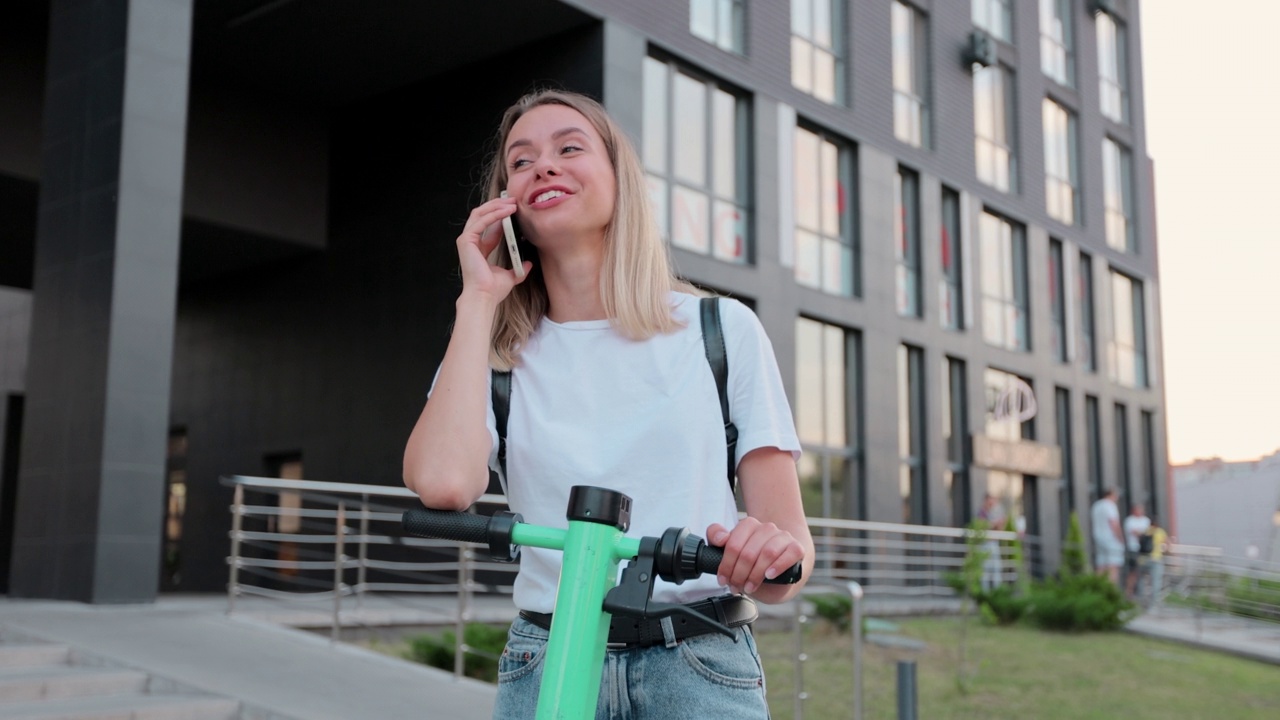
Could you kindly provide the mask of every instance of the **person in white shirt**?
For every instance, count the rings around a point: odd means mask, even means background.
[[[1099,574],[1107,577],[1119,586],[1119,570],[1124,561],[1125,553],[1125,545],[1121,527],[1119,510],[1116,503],[1117,491],[1113,488],[1108,488],[1100,499],[1094,502],[1090,513],[1092,537],[1094,542],[1095,568]]]
[[[1123,522],[1123,531],[1126,545],[1125,564],[1125,585],[1126,597],[1132,599],[1134,594],[1139,573],[1139,545],[1141,536],[1147,532],[1151,525],[1151,520],[1146,516],[1143,504],[1134,504]]]
[[[737,301],[720,299],[731,417],[739,432],[733,465],[747,517],[739,521],[733,488],[726,477],[726,436],[715,382],[703,348],[696,289],[676,279],[650,204],[645,172],[629,139],[598,102],[577,93],[541,90],[510,106],[501,122],[482,203],[472,211],[457,241],[462,280],[454,329],[427,402],[405,448],[404,480],[428,508],[464,510],[487,490],[490,469],[499,472],[511,508],[533,524],[563,526],[570,485],[601,485],[633,497],[630,535],[659,535],[665,527],[688,527],[725,551],[718,576],[655,586],[653,599],[664,602],[782,603],[796,596],[802,585],[761,584],[799,561],[806,579],[813,568],[814,548],[803,511],[796,466],[801,450],[771,345],[754,313]],[[749,628],[737,626],[734,639],[667,624],[657,636],[616,648],[612,642],[599,703],[601,716],[634,718],[705,717],[768,718],[763,672]],[[521,615],[513,622],[501,663],[494,717],[533,717],[562,554],[526,547],[513,594]],[[512,372],[504,473],[498,457],[499,438],[490,399],[492,370]],[[523,275],[515,273],[502,241],[505,218],[513,219],[523,237]],[[714,667],[716,672],[689,672],[690,663]]]

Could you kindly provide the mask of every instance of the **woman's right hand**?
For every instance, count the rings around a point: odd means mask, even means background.
[[[473,209],[460,235],[456,241],[465,291],[487,294],[495,304],[504,299],[515,285],[523,281],[512,269],[504,268],[490,263],[488,259],[499,244],[505,241],[501,219],[514,215],[517,209],[517,199],[499,197],[484,203]],[[523,261],[526,279],[532,262]]]

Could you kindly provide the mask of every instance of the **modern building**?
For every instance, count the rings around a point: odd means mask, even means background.
[[[1176,541],[1185,544],[1221,548],[1223,556],[1235,560],[1280,563],[1280,451],[1254,461],[1227,462],[1219,458],[1203,459],[1172,467]]]
[[[217,590],[225,581],[230,492],[220,475],[266,474],[398,485],[402,451],[445,345],[459,283],[453,239],[478,195],[474,185],[502,109],[532,87],[559,86],[599,96],[641,147],[653,197],[679,271],[693,281],[750,303],[772,338],[806,451],[800,467],[809,515],[942,525],[966,523],[988,490],[1003,498],[1052,568],[1069,512],[1082,510],[1106,484],[1164,510],[1167,478],[1155,216],[1144,120],[1137,0],[648,0],[473,0],[463,3],[355,3],[338,0],[17,0],[0,23],[0,378],[3,449],[0,536],[10,594],[107,602],[148,601],[160,589]]]

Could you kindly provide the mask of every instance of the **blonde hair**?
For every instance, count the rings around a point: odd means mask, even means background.
[[[527,112],[542,105],[564,105],[582,114],[601,136],[615,175],[616,191],[614,214],[605,231],[605,245],[599,285],[603,307],[614,328],[626,337],[637,341],[678,330],[682,325],[672,314],[668,293],[673,290],[701,294],[673,274],[669,254],[650,206],[644,171],[638,156],[627,136],[598,102],[582,94],[558,90],[540,90],[523,97],[505,111],[497,135],[497,143],[487,169],[485,185],[486,200],[497,198],[508,181],[504,150],[514,123]],[[495,316],[490,357],[492,367],[507,371],[516,365],[522,348],[547,313],[549,300],[534,248],[532,273],[501,302]],[[507,267],[511,262],[500,246],[497,251]]]

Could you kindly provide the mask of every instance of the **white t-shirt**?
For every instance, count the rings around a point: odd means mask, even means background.
[[[1139,537],[1147,531],[1151,524],[1150,518],[1146,516],[1138,516],[1130,515],[1125,518],[1123,525],[1123,530],[1126,541],[1127,548],[1130,552],[1137,553],[1139,550]]]
[[[633,498],[629,537],[658,536],[669,527],[686,527],[701,537],[712,522],[733,528],[738,518],[735,500],[726,477],[726,440],[716,384],[705,354],[699,315],[699,297],[672,292],[674,316],[686,326],[676,332],[642,341],[628,340],[615,331],[608,320],[559,323],[544,319],[521,353],[520,362],[513,372],[507,439],[508,504],[530,524],[567,528],[566,509],[571,486],[592,485],[616,490]],[[756,448],[777,447],[799,458],[800,446],[772,347],[755,314],[738,300],[719,299],[729,370],[727,386],[732,419],[739,431],[736,462]],[[513,590],[516,607],[535,612],[552,612],[562,560],[562,552],[528,547],[521,549],[521,567]],[[692,602],[725,592],[712,574],[678,585],[657,581],[653,598],[665,602]],[[488,424],[493,443],[489,466],[498,471],[496,422],[490,406]]]
[[[1120,517],[1118,508],[1115,502],[1103,498],[1095,502],[1091,509],[1091,520],[1092,532],[1095,544],[1110,546],[1118,546],[1119,542],[1110,525],[1111,520],[1119,521]]]

